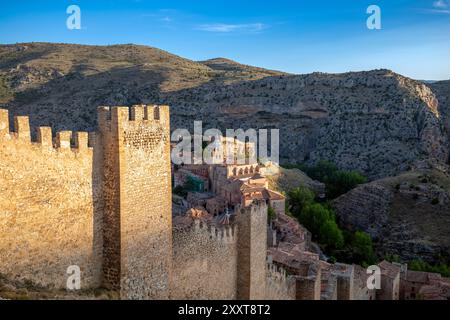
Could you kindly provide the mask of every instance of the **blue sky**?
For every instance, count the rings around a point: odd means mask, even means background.
[[[38,0],[2,1],[0,13],[0,43],[39,41],[92,44],[134,43],[154,46],[193,60],[202,60],[220,56],[236,60],[242,63],[295,73],[324,72],[343,72],[387,68],[416,79],[450,79],[450,0],[314,0],[223,0],[111,0],[107,1],[79,0]],[[81,30],[69,30],[66,26],[66,7],[75,4],[81,8]],[[366,27],[367,7],[374,4],[381,8],[382,30],[370,30]]]

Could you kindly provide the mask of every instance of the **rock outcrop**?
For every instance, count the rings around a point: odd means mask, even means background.
[[[444,128],[444,130],[449,138],[448,139],[449,143],[450,141],[450,81],[440,81],[429,84],[438,99],[438,109]],[[449,144],[449,150],[450,148],[450,143]]]
[[[333,205],[340,221],[349,229],[358,229],[368,232],[375,241],[378,255],[395,254],[406,260],[423,259],[433,263],[443,258],[450,262],[450,172],[448,167],[431,164],[427,162],[421,162],[413,166],[413,170],[396,176],[374,181],[360,186],[333,201]]]

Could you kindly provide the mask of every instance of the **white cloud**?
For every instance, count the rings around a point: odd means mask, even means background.
[[[429,10],[424,10],[425,13],[438,14],[450,14],[450,10],[449,9],[445,10],[447,9],[427,9]]]
[[[435,0],[432,5],[433,8],[431,9],[424,9],[420,10],[424,13],[433,14],[450,14],[450,0]]]
[[[267,25],[262,23],[240,24],[231,24],[215,23],[213,24],[205,24],[197,26],[196,29],[202,31],[222,33],[241,32],[259,32],[267,28]]]
[[[433,2],[433,7],[437,8],[442,9],[450,7],[450,1],[448,0],[437,0]]]

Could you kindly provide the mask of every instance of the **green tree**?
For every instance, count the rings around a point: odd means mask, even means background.
[[[320,160],[313,166],[305,169],[305,171],[311,178],[325,183],[330,180],[330,179],[335,173],[338,169],[337,166],[330,162],[325,160]]]
[[[315,195],[312,191],[305,187],[298,187],[288,192],[288,201],[290,206],[290,210],[294,216],[298,217],[303,209],[314,201]]]
[[[355,171],[351,171],[339,170],[338,167],[329,161],[321,160],[311,167],[304,164],[289,165],[290,168],[297,168],[305,172],[308,176],[325,184],[328,198],[333,199],[349,191],[354,188],[359,184],[365,183],[368,180],[362,175]]]
[[[320,227],[319,236],[320,242],[326,245],[330,249],[341,249],[344,245],[344,237],[342,232],[336,223],[333,219],[329,219]]]
[[[371,264],[375,263],[376,259],[373,247],[373,243],[370,235],[362,231],[356,231],[353,237],[353,242],[352,240],[351,246],[353,253],[353,260],[358,263],[363,264]]]
[[[327,195],[329,199],[334,199],[341,195],[346,193],[354,188],[358,185],[367,182],[366,178],[357,172],[355,171],[344,171],[340,170],[335,172],[330,176],[326,182]]]
[[[329,218],[329,212],[321,205],[317,203],[307,204],[304,208],[300,213],[298,217],[299,222],[305,226],[316,238],[319,233],[321,225],[325,223]]]

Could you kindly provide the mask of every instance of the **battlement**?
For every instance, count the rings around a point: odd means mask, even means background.
[[[255,217],[266,217],[267,213],[268,207],[265,201],[266,200],[260,200],[254,199],[251,205],[245,207],[241,205],[237,205],[236,209],[235,211],[239,213],[241,215],[245,215],[249,214]]]
[[[165,126],[168,126],[170,122],[169,107],[166,105],[133,105],[132,107],[124,106],[101,106],[97,108],[98,116],[98,122],[100,130],[104,132],[112,131],[112,126],[119,127],[132,127],[138,125],[143,126],[141,125],[161,124]]]
[[[295,299],[295,278],[287,274],[286,270],[268,261],[266,267],[266,298],[277,299]]]
[[[210,224],[204,222],[199,219],[194,219],[193,230],[196,232],[202,232],[206,233],[210,235],[210,239],[216,241],[220,243],[233,243],[237,241],[237,225],[231,225],[217,226]]]
[[[31,134],[30,125],[28,116],[14,116],[14,131],[12,132],[8,131],[10,127],[8,110],[4,109],[0,109],[0,141],[5,141],[16,142],[24,144],[30,144],[30,146],[36,146],[47,152],[69,152],[78,153],[91,152],[93,148],[88,146],[94,144],[90,140],[88,132],[77,132],[65,131],[57,132],[54,139],[52,135],[52,129],[49,127],[37,127],[37,141],[32,141]]]
[[[207,222],[200,219],[194,219],[192,224],[174,224],[173,228],[175,232],[192,233],[198,233],[205,234],[210,239],[219,243],[235,243],[238,238],[238,226],[234,224],[230,225],[216,225]]]
[[[272,280],[276,280],[278,282],[284,282],[288,279],[288,275],[285,269],[282,268],[270,262],[267,262],[267,271],[268,277],[272,279]]]
[[[101,214],[96,204],[102,201],[98,183],[97,170],[94,166],[93,148],[88,147],[88,132],[60,131],[53,137],[52,128],[43,126],[35,128],[36,135],[32,134],[29,118],[25,116],[15,116],[11,122],[8,111],[0,108],[0,217],[0,256],[8,258],[0,259],[0,272],[13,278],[27,280],[44,287],[65,288],[66,280],[65,271],[69,265],[78,265],[83,271],[81,286],[85,288],[99,286],[101,277],[101,240],[99,236],[101,231]],[[99,160],[96,165],[103,165]]]

